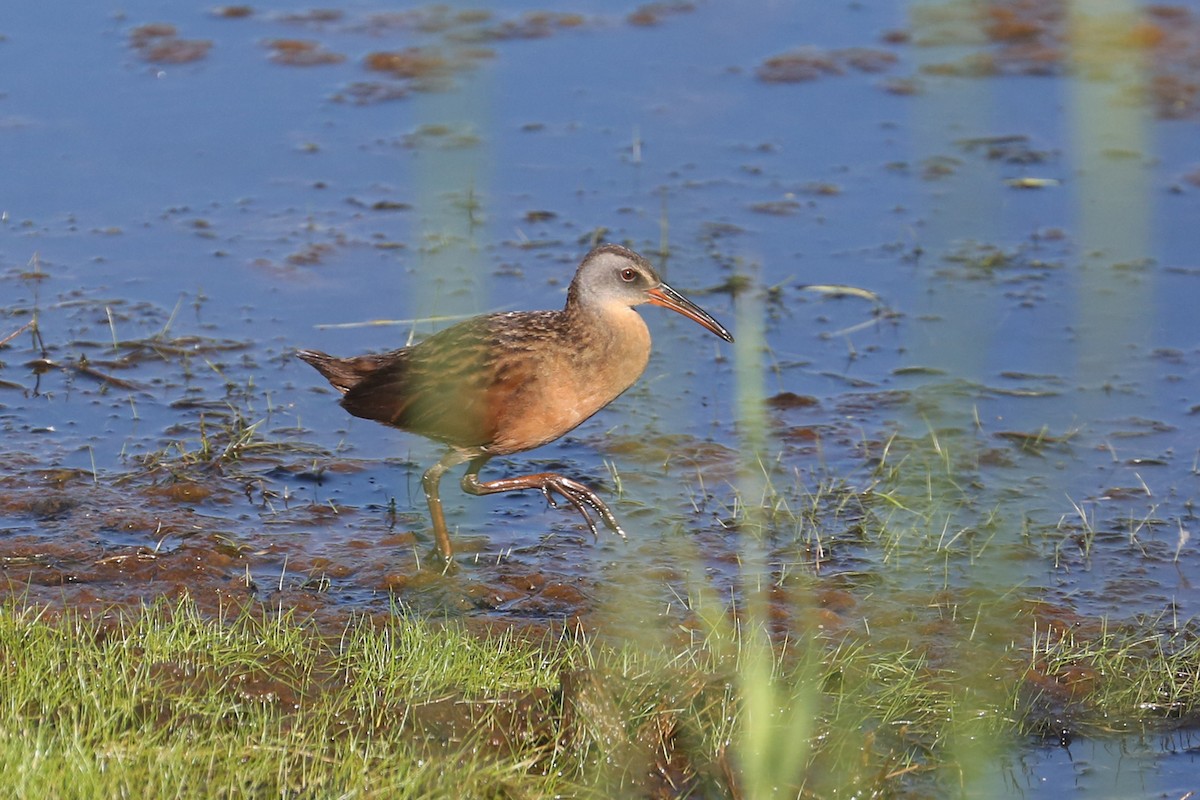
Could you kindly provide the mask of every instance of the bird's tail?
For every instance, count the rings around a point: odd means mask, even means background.
[[[340,392],[344,394],[362,379],[362,372],[356,366],[352,359],[339,359],[320,351],[310,350],[298,350],[295,355],[313,367],[323,376]]]

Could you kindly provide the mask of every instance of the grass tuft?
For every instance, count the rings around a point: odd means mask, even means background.
[[[354,616],[332,631],[329,623],[256,609],[206,616],[188,599],[104,614],[56,613],[10,601],[0,611],[0,781],[17,797],[173,796],[541,797],[682,796],[745,797],[954,793],[962,783],[952,739],[967,736],[997,741],[1111,730],[1114,718],[1149,727],[1193,723],[1200,706],[1200,641],[1192,628],[1164,634],[1160,620],[1135,629],[1066,630],[1041,619],[1037,607],[1017,613],[1031,636],[992,651],[981,675],[966,675],[927,643],[899,644],[882,634],[810,630],[786,636],[711,610],[689,640],[655,648],[568,636],[490,635],[404,615]],[[997,604],[977,604],[973,619],[965,603],[954,607],[950,633],[987,639],[980,618]],[[980,693],[984,683],[1004,687],[1002,692]]]

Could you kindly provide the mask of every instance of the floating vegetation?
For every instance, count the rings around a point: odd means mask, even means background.
[[[263,43],[271,52],[271,60],[275,63],[290,66],[316,66],[340,63],[346,59],[343,54],[332,52],[326,49],[318,42],[310,40],[286,39],[272,39]]]
[[[148,23],[132,29],[129,34],[130,45],[136,50],[145,61],[162,64],[180,64],[202,60],[207,56],[213,44],[210,40],[191,40],[180,38],[174,25],[163,23]]]
[[[839,76],[851,71],[874,73],[885,71],[897,63],[898,57],[890,51],[860,47],[829,50],[824,50],[814,47],[806,47],[766,59],[756,70],[757,79],[766,83],[798,83],[812,81],[822,77]]]

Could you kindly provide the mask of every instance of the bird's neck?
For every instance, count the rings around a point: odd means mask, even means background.
[[[645,368],[650,350],[650,334],[642,315],[632,308],[621,303],[603,304],[568,303],[564,315],[575,339],[591,343],[590,347],[584,349],[580,356],[593,361],[591,369],[607,374],[614,385],[619,384],[622,391],[634,382]]]

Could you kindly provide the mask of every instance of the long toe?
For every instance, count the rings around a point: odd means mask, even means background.
[[[547,480],[542,489],[549,499],[551,490],[558,493],[572,503],[585,519],[594,536],[598,536],[598,531],[587,510],[589,508],[599,515],[609,529],[623,538],[625,534],[614,515],[604,502],[592,491],[582,484],[565,477],[553,476]]]
[[[550,489],[557,491],[578,511],[585,521],[594,538],[598,538],[598,530],[588,511],[587,507],[581,500],[562,488],[546,485],[541,488],[550,506],[554,508],[560,508],[558,502],[554,500]]]

